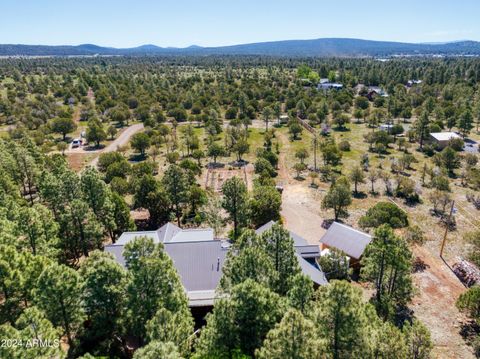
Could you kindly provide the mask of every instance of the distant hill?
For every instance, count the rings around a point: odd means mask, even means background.
[[[408,55],[480,55],[480,42],[472,41],[460,41],[444,43],[408,43],[339,38],[324,38],[311,40],[295,40],[277,41],[214,47],[202,47],[193,45],[185,48],[161,47],[150,44],[132,48],[121,48],[103,47],[91,44],[84,44],[76,46],[60,46],[0,44],[0,56],[68,56],[91,55],[129,55],[133,56],[140,55],[250,55],[320,57],[347,57]]]

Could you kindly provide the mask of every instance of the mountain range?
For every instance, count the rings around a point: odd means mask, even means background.
[[[410,43],[340,38],[322,38],[310,40],[291,40],[254,43],[214,47],[202,47],[193,45],[185,48],[164,47],[148,44],[131,48],[122,48],[104,47],[91,44],[84,44],[75,46],[67,45],[54,46],[40,45],[0,44],[0,56],[91,56],[95,55],[112,56],[179,55],[253,55],[299,57],[384,57],[398,55],[408,56],[423,55],[438,55],[455,56],[480,55],[480,42],[470,40],[441,43]]]

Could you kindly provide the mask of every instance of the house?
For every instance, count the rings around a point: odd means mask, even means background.
[[[327,79],[320,79],[320,81],[317,86],[317,89],[320,90],[327,91],[332,89],[339,90],[343,88],[343,84],[339,83],[331,82]]]
[[[413,80],[408,80],[406,86],[407,88],[411,88],[412,86],[421,84],[422,82],[422,80],[418,80],[412,79]]]
[[[381,124],[379,127],[380,130],[383,131],[388,132],[386,133],[391,133],[391,131],[394,125],[392,124]]]
[[[385,91],[381,88],[377,86],[370,86],[367,91],[367,93],[366,97],[371,101],[372,101],[378,96],[384,97],[388,97],[389,96],[386,91]]]
[[[163,243],[166,252],[171,258],[180,277],[188,298],[190,307],[212,306],[215,295],[215,290],[222,275],[222,269],[230,244],[227,240],[215,240],[213,230],[209,228],[203,229],[182,229],[172,223],[168,223],[154,231],[124,232],[114,244],[105,246],[105,251],[113,254],[119,264],[125,266],[125,261],[123,255],[125,245],[136,238],[143,236],[153,239],[154,243]]]
[[[125,245],[139,236],[145,236],[153,239],[154,243],[163,243],[166,252],[171,258],[183,285],[191,308],[197,308],[203,312],[212,307],[217,296],[216,289],[222,276],[222,269],[231,245],[230,241],[222,239],[215,239],[213,230],[209,228],[201,229],[183,229],[169,222],[155,231],[124,232],[116,243],[105,246],[105,251],[113,254],[119,264],[126,265],[123,253]],[[316,259],[321,255],[318,245],[311,246],[303,239],[292,233],[295,244],[296,255],[303,273],[311,278],[316,286],[327,284],[324,274],[316,263]],[[262,233],[273,225],[273,222],[259,228],[258,233]]]
[[[431,143],[439,149],[442,149],[448,146],[450,141],[453,139],[461,139],[461,136],[454,132],[438,132],[436,133],[430,133],[430,137],[429,139]]]
[[[356,264],[362,256],[367,246],[372,240],[371,236],[363,232],[357,230],[351,227],[334,221],[320,240],[322,244],[322,248],[334,248],[340,250],[352,259],[350,264]]]
[[[358,95],[362,94],[364,91],[368,91],[366,86],[363,84],[358,84],[353,87],[354,92]]]

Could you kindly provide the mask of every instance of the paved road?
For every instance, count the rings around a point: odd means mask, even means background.
[[[132,125],[122,132],[118,138],[117,138],[111,143],[99,152],[103,153],[116,151],[118,148],[128,144],[130,138],[136,133],[143,130],[144,126],[141,122],[140,124],[136,124]],[[98,163],[99,156],[96,156],[87,166],[97,167]]]

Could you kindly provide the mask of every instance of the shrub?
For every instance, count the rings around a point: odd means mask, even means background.
[[[340,150],[346,152],[346,151],[350,151],[351,147],[349,142],[346,140],[344,140],[340,142],[339,145],[338,144]]]
[[[320,266],[322,270],[325,274],[328,280],[336,279],[341,280],[348,278],[349,262],[346,256],[342,251],[335,249],[329,249],[329,252],[326,254],[321,256],[318,261]]]
[[[456,151],[462,151],[464,147],[464,141],[460,138],[454,138],[449,141],[449,147],[450,147]]]
[[[268,160],[264,158],[258,158],[254,165],[255,169],[255,173],[260,174],[264,174],[264,173],[268,174],[269,177],[273,177],[276,175],[276,171]]]
[[[379,202],[372,207],[367,211],[366,215],[361,217],[359,221],[359,225],[363,228],[375,228],[383,224],[387,224],[394,228],[400,228],[408,226],[408,218],[406,213],[401,209],[394,204],[389,202]]]

